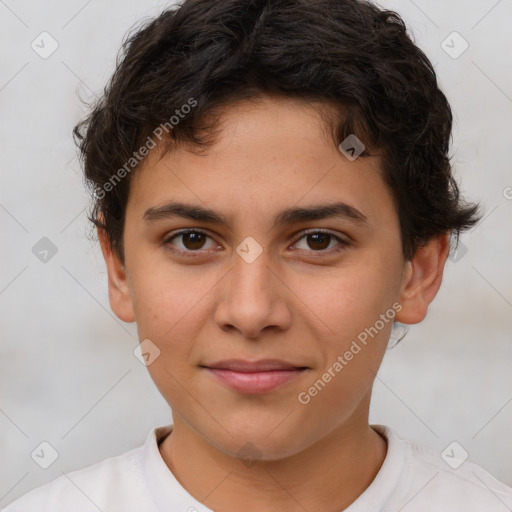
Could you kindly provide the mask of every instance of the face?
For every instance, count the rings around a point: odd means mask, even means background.
[[[217,143],[201,156],[182,147],[160,159],[152,158],[132,178],[124,235],[126,287],[110,294],[112,307],[123,321],[136,321],[140,340],[150,339],[161,353],[148,367],[151,377],[173,411],[174,423],[180,422],[225,453],[234,455],[249,441],[269,460],[295,454],[340,429],[366,424],[371,387],[380,364],[411,273],[402,257],[399,222],[390,192],[382,178],[377,156],[348,160],[328,137],[318,111],[311,105],[269,98],[256,102],[244,102],[228,107],[222,119],[222,131]]]

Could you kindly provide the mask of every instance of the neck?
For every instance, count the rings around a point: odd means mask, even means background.
[[[266,511],[338,511],[345,509],[362,494],[374,479],[384,460],[387,448],[385,440],[368,425],[367,414],[363,421],[352,420],[301,452],[281,460],[259,460],[253,465],[245,466],[236,458],[216,449],[176,415],[172,433],[160,444],[160,452],[165,462],[182,486],[195,498],[209,508],[225,512],[243,509],[247,512]]]

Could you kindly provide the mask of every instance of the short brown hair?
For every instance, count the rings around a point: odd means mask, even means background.
[[[167,142],[184,141],[201,146],[211,144],[216,123],[207,124],[207,114],[236,100],[268,94],[323,102],[340,107],[331,127],[337,145],[353,133],[367,146],[362,158],[377,149],[382,157],[383,175],[393,194],[400,223],[404,258],[411,259],[416,249],[435,235],[450,231],[457,236],[479,220],[478,205],[464,204],[453,176],[448,154],[452,125],[452,113],[447,99],[438,86],[434,69],[426,56],[412,41],[400,16],[366,1],[354,0],[186,0],[180,5],[172,6],[125,38],[112,79],[88,116],[74,128],[74,135],[83,160],[86,181],[93,191],[93,209],[89,216],[94,225],[105,230],[112,246],[124,263],[123,236],[125,213],[130,183],[128,161],[137,166],[134,156],[159,126],[172,124]],[[195,106],[184,116],[179,115],[184,105],[191,105],[191,98]],[[179,117],[179,123],[169,123],[172,116]],[[117,170],[122,178],[112,181]]]

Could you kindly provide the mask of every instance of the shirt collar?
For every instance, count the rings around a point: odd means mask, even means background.
[[[142,451],[142,468],[146,482],[154,500],[162,511],[179,510],[194,510],[198,512],[212,512],[212,510],[206,507],[189,494],[181,485],[166,464],[161,455],[157,444],[172,432],[172,425],[153,428],[149,434]],[[387,441],[387,452],[383,463],[376,476],[370,485],[344,512],[365,512],[382,510],[396,489],[405,465],[405,450],[402,442],[389,427],[382,425],[371,425],[373,429]]]
[[[144,445],[142,455],[142,469],[147,485],[150,490],[153,499],[161,510],[167,512],[177,510],[183,511],[212,512],[212,511],[194,498],[184,489],[166,464],[161,455],[159,450],[158,443],[160,441],[172,432],[172,425],[157,427],[151,430]]]
[[[406,463],[406,456],[404,444],[398,437],[393,430],[386,426],[382,425],[371,425],[371,428],[384,438],[387,444],[387,451],[386,456],[382,465],[374,479],[369,486],[344,512],[367,512],[371,510],[375,512],[382,511],[391,499],[396,490]]]

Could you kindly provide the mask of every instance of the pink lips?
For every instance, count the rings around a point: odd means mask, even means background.
[[[308,368],[293,365],[284,361],[270,359],[252,362],[248,361],[232,359],[218,362],[204,367],[223,383],[233,390],[243,393],[252,394],[264,393],[278,388],[289,382],[301,374]]]

